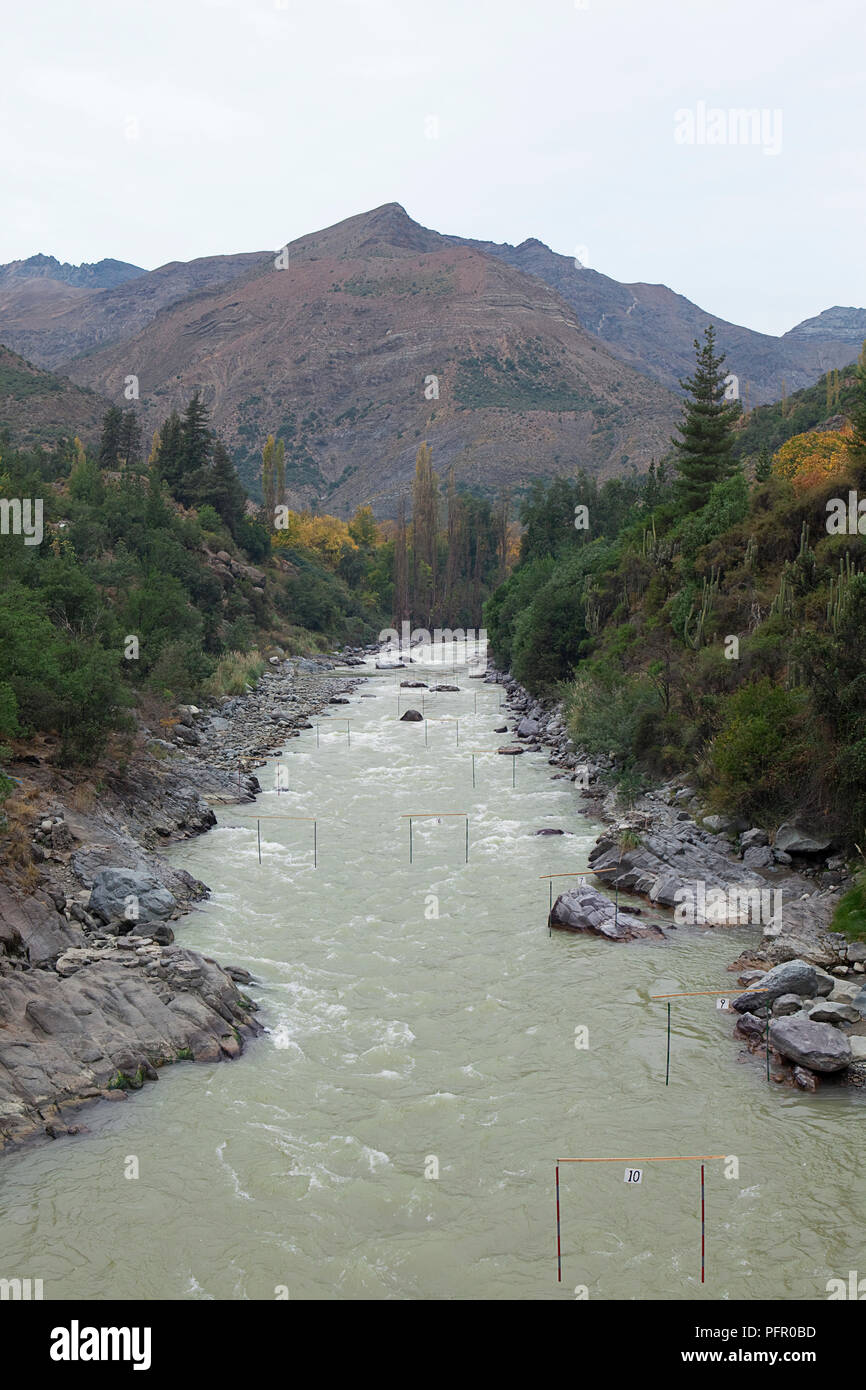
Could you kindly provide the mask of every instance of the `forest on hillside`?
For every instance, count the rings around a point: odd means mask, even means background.
[[[539,485],[521,509],[523,532],[519,564],[485,605],[485,621],[497,662],[537,694],[564,696],[573,740],[587,752],[613,755],[616,780],[627,799],[652,782],[677,775],[700,787],[716,811],[772,826],[797,810],[822,814],[852,853],[866,833],[866,665],[862,637],[866,624],[866,354],[840,400],[832,380],[819,383],[811,393],[835,418],[798,436],[754,426],[746,466],[739,457],[743,429],[738,407],[725,401],[724,370],[711,329],[698,351],[681,426],[669,456],[641,485],[622,482],[614,497],[582,478]],[[786,417],[768,409],[762,420],[779,425]],[[587,508],[585,526],[574,525],[579,506]]]

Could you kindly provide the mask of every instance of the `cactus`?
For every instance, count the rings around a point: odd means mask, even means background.
[[[834,633],[838,632],[839,626],[847,601],[851,581],[858,572],[851,560],[850,552],[846,551],[844,557],[839,560],[839,578],[830,577],[830,594],[827,606],[827,623]]]
[[[757,544],[756,537],[752,534],[749,538],[746,549],[744,562],[747,568],[751,568],[755,565],[757,557]]]
[[[704,576],[700,604],[697,608],[693,600],[684,624],[684,640],[696,651],[702,646],[706,624],[719,589],[719,575],[713,565],[709,581]],[[695,625],[692,630],[692,619]]]

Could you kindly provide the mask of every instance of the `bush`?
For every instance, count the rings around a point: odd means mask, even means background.
[[[776,686],[768,677],[742,688],[727,698],[722,707],[722,726],[711,745],[710,758],[714,781],[710,799],[721,809],[757,821],[782,817],[796,805],[808,772],[813,735],[808,726],[808,702],[805,692]]]
[[[637,732],[642,720],[650,713],[661,709],[661,698],[657,690],[646,681],[636,677],[625,676],[620,669],[598,665],[591,671],[582,671],[576,679],[566,700],[566,714],[570,736],[576,745],[596,754],[613,754],[619,762],[627,764],[634,760]]]

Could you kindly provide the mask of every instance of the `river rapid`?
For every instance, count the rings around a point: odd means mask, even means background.
[[[600,826],[586,819],[572,782],[553,779],[544,753],[499,757],[502,689],[469,678],[462,668],[459,693],[423,693],[427,724],[398,722],[397,711],[420,706],[421,691],[399,691],[401,675],[451,681],[450,669],[370,673],[346,706],[335,706],[258,773],[265,790],[255,804],[221,808],[213,831],[171,848],[172,860],[209,884],[213,897],[176,925],[178,943],[251,971],[265,1033],[231,1064],[170,1066],[125,1103],[102,1103],[82,1113],[86,1134],[9,1153],[0,1163],[0,1240],[4,1267],[43,1280],[46,1298],[201,1299],[572,1299],[584,1289],[591,1299],[826,1299],[826,1280],[866,1266],[859,1232],[866,1188],[855,1137],[863,1100],[830,1085],[811,1096],[769,1085],[760,1058],[741,1056],[728,1015],[707,995],[673,1000],[670,1083],[665,1085],[667,1007],[655,994],[736,987],[726,968],[757,930],[672,929],[667,942],[624,945],[546,930],[550,875],[579,873]],[[560,1164],[562,1279],[558,1282],[555,1164],[566,1157],[613,1161]],[[704,1161],[706,1276],[701,1284],[701,1161],[644,1161],[715,1154]],[[563,828],[568,836],[536,836],[541,828]],[[642,1170],[641,1183],[625,1182],[628,1167]]]

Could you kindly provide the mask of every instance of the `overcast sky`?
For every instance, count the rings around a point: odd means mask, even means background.
[[[4,214],[0,222],[0,262],[43,252],[74,263],[114,257],[148,267],[208,254],[270,248],[384,202],[399,201],[416,220],[439,231],[515,243],[534,236],[618,279],[665,283],[718,315],[775,334],[833,304],[866,306],[864,100],[866,85],[866,12],[862,0],[628,0],[361,0],[49,0],[14,6],[7,0],[3,20],[0,151]],[[727,113],[740,108],[763,112],[763,125],[746,133]]]

